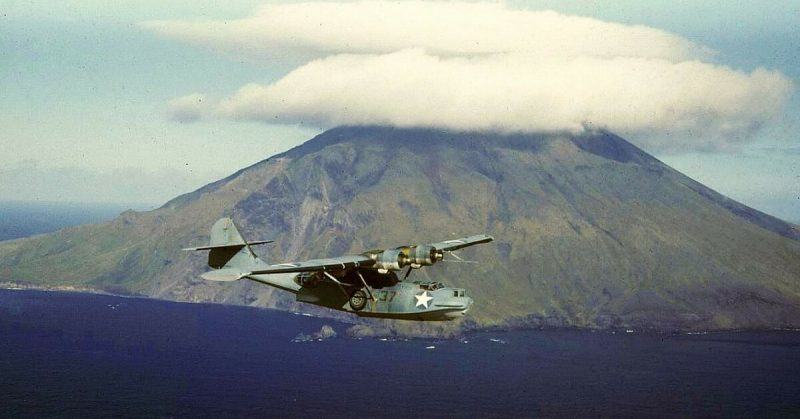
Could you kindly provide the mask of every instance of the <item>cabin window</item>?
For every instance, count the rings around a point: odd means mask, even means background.
[[[459,295],[459,294],[458,290],[455,290],[454,293],[454,297],[458,297]]]
[[[462,297],[466,296],[465,295],[465,291],[464,290],[460,290],[459,292],[459,296]]]

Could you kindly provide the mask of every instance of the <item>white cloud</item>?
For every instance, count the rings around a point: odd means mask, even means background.
[[[501,4],[450,2],[358,2],[354,3],[305,3],[262,7],[253,17],[231,21],[157,21],[144,24],[162,34],[245,57],[279,57],[298,54],[316,58],[271,84],[249,84],[219,103],[198,105],[198,94],[178,98],[170,105],[174,119],[190,120],[212,111],[216,116],[272,122],[312,124],[323,128],[344,124],[386,124],[404,127],[440,127],[457,130],[540,131],[580,131],[584,126],[601,127],[642,139],[640,145],[663,149],[678,148],[713,149],[726,148],[746,140],[754,130],[780,113],[792,90],[792,82],[779,72],[760,69],[747,73],[706,61],[712,56],[709,50],[676,35],[652,28],[619,24],[555,13],[513,10]]]
[[[243,55],[282,56],[296,52],[326,55],[341,53],[378,54],[413,48],[421,48],[437,55],[472,55],[519,52],[551,56],[586,56],[607,57],[630,56],[676,60],[692,59],[706,55],[710,52],[681,37],[661,30],[639,25],[633,26],[607,22],[590,18],[564,15],[551,11],[533,11],[515,10],[498,3],[410,1],[363,1],[339,3],[328,2],[264,5],[250,18],[223,21],[205,20],[186,21],[172,20],[144,22],[144,26],[167,36]]]
[[[167,107],[167,112],[172,120],[179,122],[194,122],[208,115],[212,110],[214,105],[207,99],[205,95],[199,93],[195,93],[176,98],[170,101]]]
[[[583,57],[558,59],[512,54],[474,58],[440,58],[415,49],[385,55],[339,55],[311,62],[270,85],[250,84],[221,102],[218,109],[223,115],[236,118],[293,123],[306,122],[325,127],[346,124],[386,124],[404,127],[417,126],[469,130],[534,131],[581,130],[586,124],[618,131],[733,132],[750,129],[779,110],[790,83],[778,73],[760,70],[747,74],[699,62],[672,63],[668,61],[633,58],[600,59]]]

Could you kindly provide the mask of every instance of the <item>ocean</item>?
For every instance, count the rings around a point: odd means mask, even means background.
[[[0,201],[0,241],[26,237],[32,235],[52,232],[66,227],[83,224],[96,223],[112,219],[124,211],[131,208],[141,210],[153,207],[153,205],[141,204],[114,204],[80,203],[38,202],[16,202]]]
[[[648,333],[618,333],[565,330],[547,331],[472,332],[457,340],[406,340],[354,339],[344,334],[350,324],[278,311],[208,304],[190,304],[100,295],[22,290],[0,290],[0,417],[242,417],[599,417],[673,417],[677,416],[772,417],[800,416],[800,332],[784,331],[714,333],[702,335],[671,335]],[[339,335],[322,341],[293,342],[296,335],[318,332],[323,325],[331,326]]]

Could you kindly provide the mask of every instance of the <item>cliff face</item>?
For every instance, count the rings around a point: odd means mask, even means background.
[[[304,144],[170,202],[155,212],[125,213],[113,221],[0,244],[0,280],[85,285],[180,300],[223,302],[295,309],[292,295],[251,283],[221,284],[203,282],[197,275],[204,270],[205,255],[180,253],[180,247],[205,243],[210,226],[219,216],[233,216],[248,239],[274,239],[276,243],[256,249],[266,260],[275,262],[352,253],[372,248],[429,242],[476,233],[493,234],[495,243],[463,250],[463,256],[480,264],[444,263],[411,274],[467,288],[476,302],[469,318],[481,325],[565,325],[599,327],[715,328],[800,327],[800,231],[795,227],[726,198],[679,173],[611,133],[596,132],[579,135],[495,135],[369,127],[344,127],[330,130]]]

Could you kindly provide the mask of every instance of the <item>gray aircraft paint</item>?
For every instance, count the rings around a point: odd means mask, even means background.
[[[271,241],[246,242],[230,218],[222,218],[213,225],[208,246],[195,247],[183,250],[209,250],[208,264],[213,270],[201,275],[206,280],[226,282],[247,279],[294,293],[297,301],[352,313],[360,316],[423,321],[440,321],[457,319],[464,316],[473,302],[464,289],[447,287],[437,282],[404,281],[399,278],[396,272],[432,265],[442,258],[445,253],[473,245],[493,241],[492,236],[478,235],[419,246],[403,246],[392,249],[372,251],[364,254],[271,265],[258,258],[250,246]]]

